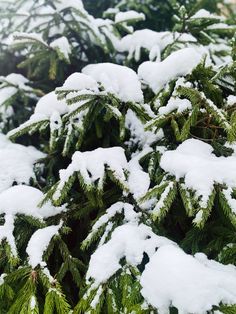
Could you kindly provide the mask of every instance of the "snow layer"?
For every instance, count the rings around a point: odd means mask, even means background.
[[[62,223],[58,224],[60,225],[54,225],[39,229],[35,232],[33,234],[30,239],[26,248],[26,253],[28,254],[29,258],[28,262],[31,267],[34,268],[38,265],[43,266],[45,266],[45,262],[44,264],[42,259],[44,251],[46,250],[51,240],[58,232],[62,225]]]
[[[151,228],[143,224],[138,225],[136,222],[131,220],[130,222],[116,228],[112,234],[111,239],[96,250],[91,257],[86,278],[88,283],[89,279],[94,279],[93,287],[95,288],[104,283],[115,274],[118,270],[122,268],[120,262],[124,257],[127,265],[136,266],[141,265],[145,252],[150,259],[140,277],[140,281],[142,288],[141,293],[147,302],[157,309],[159,314],[169,314],[169,307],[175,306],[181,314],[205,314],[220,303],[228,304],[232,304],[236,302],[236,267],[232,265],[224,265],[212,260],[208,260],[204,254],[198,253],[193,256],[187,254],[173,242],[164,237],[158,236],[152,232]]]
[[[177,113],[181,113],[186,110],[192,108],[191,102],[187,99],[181,99],[177,97],[175,98],[171,97],[166,106],[160,107],[158,111],[159,114],[164,115],[168,114],[175,110],[177,110]]]
[[[102,63],[98,64],[91,64],[83,68],[82,73],[89,75],[93,78],[98,82],[102,84],[106,91],[111,93],[117,96],[121,101],[128,102],[128,101],[135,102],[143,102],[143,94],[141,88],[141,84],[136,73],[131,69],[125,66],[109,63]]]
[[[54,112],[58,112],[60,115],[65,114],[68,110],[68,108],[65,101],[63,100],[58,100],[56,95],[55,92],[51,92],[40,98],[40,99],[36,105],[35,110],[35,114],[39,114],[49,118]]]
[[[30,81],[29,80],[21,74],[11,73],[5,77],[1,76],[0,79],[1,82],[3,82],[14,85],[15,86],[20,88],[21,89],[26,90],[31,89],[30,87],[25,85],[26,84]]]
[[[225,18],[222,16],[218,16],[214,14],[211,13],[205,9],[200,9],[200,10],[195,13],[195,14],[190,17],[190,19],[206,18],[209,19],[221,19],[221,20]]]
[[[0,214],[13,215],[21,214],[25,215],[32,216],[39,219],[47,218],[55,215],[65,210],[65,207],[55,207],[49,202],[45,203],[42,207],[39,207],[39,203],[43,200],[44,195],[41,191],[35,188],[29,186],[23,185],[16,185],[0,193]]]
[[[126,144],[128,144],[131,148],[131,146],[136,145],[140,146],[142,148],[149,147],[156,142],[161,139],[164,135],[162,129],[158,130],[157,132],[151,131],[146,131],[145,129],[145,125],[144,125],[133,111],[129,109],[127,112],[125,119],[125,126],[129,131],[130,129],[131,136],[129,140]]]
[[[152,30],[148,29],[141,29],[143,30],[138,30],[131,34],[125,36],[117,43],[116,47],[119,52],[129,52],[128,58],[130,58],[134,55],[137,62],[140,58],[140,49],[143,48],[149,51],[149,60],[160,60],[160,54],[168,45],[172,43],[178,38],[178,41],[185,42],[196,42],[196,38],[188,34],[181,34],[176,32],[174,33],[166,31],[164,32],[156,32]]]
[[[33,147],[28,147],[18,144],[14,144],[9,141],[3,134],[0,134],[0,192],[7,189],[12,186],[13,182],[20,184],[22,183],[29,184],[30,178],[35,178],[35,173],[34,175],[33,167],[37,160],[46,156],[44,154]]]
[[[67,8],[72,8],[82,11],[84,11],[84,7],[82,1],[80,0],[60,0],[56,5],[57,10],[63,10]]]
[[[0,242],[5,239],[8,243],[11,249],[12,256],[17,256],[17,251],[15,239],[13,234],[14,228],[14,222],[17,214],[21,214],[34,217],[34,218],[41,219],[56,215],[60,213],[65,210],[65,207],[56,207],[52,206],[49,202],[45,203],[42,207],[39,207],[39,203],[43,200],[43,193],[39,190],[35,188],[23,185],[18,185],[10,188],[0,193],[0,215],[4,214],[4,218],[5,220],[4,224],[0,226]],[[37,247],[40,245],[38,242]]]
[[[150,261],[146,266],[144,271],[141,276],[142,294],[147,301],[157,309],[159,314],[169,314],[169,306],[173,306],[177,308],[180,314],[186,314],[191,313],[198,314],[205,314],[212,309],[212,305],[219,305],[221,301],[225,304],[232,304],[236,302],[236,268],[232,265],[224,265],[209,259],[203,254],[198,253],[194,257],[185,253],[179,247],[172,245],[166,245],[159,248],[155,254],[151,257]]]
[[[148,61],[141,64],[138,69],[138,76],[148,85],[149,85],[153,92],[157,93],[168,83],[172,80],[177,78],[180,76],[184,76],[190,73],[200,62],[205,52],[206,51],[202,51],[192,48],[185,48],[174,52],[169,56],[161,62],[154,62]]]
[[[143,13],[139,13],[133,10],[129,10],[131,11],[122,12],[118,12],[115,16],[115,23],[119,23],[124,22],[131,20],[145,20],[145,15]]]
[[[18,91],[18,89],[12,86],[7,86],[5,87],[0,89],[0,106],[4,104],[8,99],[15,95]]]
[[[236,96],[234,95],[229,95],[227,98],[227,106],[232,106],[236,104]]]
[[[91,257],[88,271],[86,276],[87,280],[91,278],[95,279],[95,283],[98,285],[105,282],[122,267],[120,263],[120,260],[125,257],[128,264],[135,266],[139,265],[142,262],[144,251],[151,257],[154,253],[156,248],[168,243],[172,243],[171,241],[163,237],[158,236],[152,232],[150,227],[148,227],[143,224],[137,225],[134,223],[128,223],[124,225],[116,228],[112,235],[111,240],[97,249]]]
[[[82,73],[76,72],[72,74],[65,80],[65,81],[62,87],[63,88],[58,88],[58,90],[62,89],[75,90],[85,90],[98,91],[98,85],[96,81],[90,76]]]
[[[110,148],[99,148],[92,151],[80,152],[78,151],[73,154],[71,164],[65,169],[60,170],[60,180],[58,185],[56,191],[53,196],[54,200],[56,200],[60,197],[62,190],[69,179],[77,172],[78,172],[83,179],[84,183],[87,187],[91,187],[95,182],[98,184],[98,188],[102,188],[105,175],[106,166],[110,170],[117,180],[126,186],[126,179],[124,171],[127,170],[127,161],[124,152],[123,148],[119,147],[112,147]]]
[[[236,156],[224,157],[216,157],[213,153],[213,147],[197,139],[189,139],[178,146],[176,150],[168,151],[164,152],[161,158],[160,163],[161,168],[167,172],[175,176],[177,180],[184,178],[185,185],[189,188],[195,191],[198,196],[201,196],[201,206],[206,207],[208,199],[212,192],[215,184],[226,184],[227,187],[236,187]]]
[[[32,88],[26,85],[29,81],[29,80],[22,75],[20,74],[12,73],[8,75],[4,77],[5,76],[0,76],[0,83],[1,81],[0,90],[0,106],[4,104],[8,99],[15,95],[18,91],[20,89],[27,92],[32,91]]]
[[[63,55],[66,60],[69,60],[69,56],[71,53],[71,48],[69,43],[66,37],[65,38],[64,36],[57,39],[50,43],[50,47],[57,49],[59,49],[60,53]]]
[[[131,159],[128,164],[129,168],[129,173],[128,182],[129,190],[133,195],[133,197],[137,200],[146,194],[150,185],[150,179],[149,174],[144,171],[143,170],[139,162],[141,158],[145,156],[149,153],[153,151],[153,149],[149,147],[147,147],[140,152],[138,152],[133,154]]]

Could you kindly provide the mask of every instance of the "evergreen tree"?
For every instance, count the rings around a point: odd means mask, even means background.
[[[231,6],[221,1],[102,1],[58,0],[1,1],[0,60],[0,127],[2,132],[0,141],[0,313],[18,314],[111,313],[149,313],[170,314],[236,313],[236,235],[236,155],[235,74],[236,50],[234,12]]]

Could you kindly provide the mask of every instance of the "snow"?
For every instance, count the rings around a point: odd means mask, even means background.
[[[71,53],[71,48],[69,43],[66,37],[65,38],[64,36],[57,39],[50,43],[50,47],[54,48],[59,49],[59,50],[66,60],[69,60],[69,56]]]
[[[7,100],[15,95],[18,91],[18,89],[20,89],[27,92],[32,91],[32,88],[26,85],[29,81],[29,80],[22,75],[20,74],[12,73],[8,75],[4,77],[5,76],[0,76],[0,83],[1,81],[0,90],[0,106],[4,104]],[[1,109],[3,116],[5,112],[9,111],[10,114],[9,108],[11,107]],[[10,116],[11,115],[13,114],[13,110],[11,109],[10,108],[11,112]]]
[[[189,139],[178,146],[176,150],[165,151],[161,158],[160,163],[161,168],[170,174],[175,176],[177,180],[184,177],[184,182],[187,188],[196,191],[196,195],[201,197],[200,206],[205,207],[207,206],[207,202],[213,190],[215,184],[226,184],[227,187],[236,187],[236,156],[224,157],[217,157],[213,154],[213,150],[212,146],[196,139]]]
[[[61,115],[65,114],[68,110],[68,108],[65,101],[63,100],[58,100],[56,95],[54,91],[47,94],[40,98],[40,99],[36,105],[35,110],[35,114],[39,114],[49,118],[54,112],[58,112]]]
[[[205,9],[200,9],[200,10],[195,13],[195,14],[190,17],[190,19],[195,19],[202,18],[213,19],[211,18],[216,19],[223,19],[223,17],[218,16],[211,13]]]
[[[236,104],[236,96],[234,95],[229,95],[227,98],[227,106],[232,106]]]
[[[136,73],[131,69],[125,66],[109,63],[101,63],[97,64],[91,64],[83,68],[82,72],[87,75],[89,75],[93,78],[98,82],[102,84],[106,91],[113,94],[118,97],[121,101],[128,102],[128,101],[135,102],[143,102],[143,94],[141,88],[141,84]]]
[[[9,141],[3,134],[0,134],[0,192],[7,189],[12,186],[13,182],[20,184],[22,183],[29,184],[30,178],[35,179],[35,175],[33,169],[33,167],[37,160],[45,157],[45,154],[39,151],[35,148],[30,146],[29,147],[18,144],[14,144]]]
[[[172,243],[171,241],[163,237],[158,236],[151,231],[151,228],[143,224],[138,225],[135,223],[131,222],[116,228],[112,234],[111,240],[101,246],[92,254],[89,265],[86,277],[87,279],[91,278],[95,280],[95,284],[98,285],[105,282],[122,267],[120,263],[120,260],[125,257],[128,264],[135,266],[141,264],[144,252],[151,256],[154,254],[156,248],[168,243]]]
[[[0,106],[1,106],[10,98],[15,95],[18,91],[18,89],[14,87],[10,86],[2,88],[0,90]]]
[[[29,81],[29,80],[21,74],[12,73],[8,75],[4,77],[5,76],[0,76],[0,81],[3,82],[8,82],[6,83],[11,84],[18,87],[22,89],[29,89],[30,87],[24,85],[30,82]]]
[[[93,288],[98,287],[103,284],[117,272],[122,266],[119,262],[125,258],[127,265],[136,266],[142,264],[144,252],[148,255],[149,259],[140,277],[140,282],[142,287],[141,293],[146,301],[159,311],[157,312],[161,314],[168,314],[170,305],[176,307],[180,313],[189,313],[204,314],[222,302],[229,305],[236,302],[236,267],[232,265],[224,265],[212,260],[208,260],[204,254],[198,253],[193,256],[187,254],[173,242],[164,237],[158,236],[152,232],[151,228],[143,224],[138,225],[136,222],[132,221],[116,228],[113,232],[111,238],[108,242],[97,248],[91,257],[86,277],[88,283],[90,279],[94,279]]]
[[[57,90],[81,90],[90,90],[96,92],[98,91],[98,85],[96,81],[90,76],[82,73],[76,72],[72,74],[65,80],[65,81],[62,87],[63,88],[57,88]]]
[[[124,152],[123,148],[119,147],[113,147],[109,148],[98,148],[92,151],[88,151],[84,152],[76,151],[73,155],[71,164],[65,169],[60,170],[60,180],[55,193],[54,192],[53,199],[55,200],[59,198],[62,190],[69,179],[77,172],[83,179],[85,185],[90,188],[96,183],[99,189],[103,188],[103,183],[105,176],[105,171],[106,167],[110,170],[117,180],[125,186],[126,184],[126,179],[124,171],[127,170],[127,161]]]
[[[5,221],[3,225],[0,226],[0,242],[5,239],[10,246],[12,255],[17,257],[17,250],[15,240],[13,233],[14,229],[14,222],[17,214],[21,214],[34,217],[34,218],[41,219],[56,215],[60,213],[65,210],[65,207],[54,207],[48,202],[41,207],[38,206],[43,199],[43,193],[39,190],[35,188],[23,185],[18,185],[10,188],[0,193],[0,215],[4,214]],[[39,244],[38,242],[36,247],[38,250]]]
[[[115,23],[119,23],[124,22],[131,20],[145,20],[145,15],[143,13],[139,13],[133,10],[129,10],[131,11],[122,12],[118,12],[115,16]]]
[[[8,275],[6,273],[2,273],[0,276],[0,287],[4,282],[4,278]]]
[[[167,104],[168,105],[159,108],[158,113],[162,115],[166,115],[170,113],[175,110],[177,110],[177,113],[181,113],[186,110],[192,108],[191,102],[187,99],[181,99],[177,97],[175,98],[171,97]]]
[[[62,223],[58,224],[60,225],[54,225],[43,228],[38,230],[34,232],[29,241],[26,250],[27,255],[28,254],[29,258],[28,262],[31,267],[34,268],[38,265],[45,266],[45,262],[44,264],[42,259],[44,251],[46,250],[52,238],[57,234],[62,225]]]
[[[172,43],[178,38],[178,41],[183,42],[196,42],[196,38],[189,34],[184,34],[186,33],[181,34],[176,32],[167,32],[169,31],[161,32],[156,32],[152,30],[148,29],[141,29],[143,30],[138,30],[121,38],[120,42],[117,42],[116,47],[119,52],[129,52],[128,58],[130,58],[134,55],[137,62],[140,58],[140,49],[143,48],[149,50],[149,60],[160,60],[160,54],[168,45]]]
[[[227,203],[231,209],[234,214],[236,214],[236,200],[234,197],[233,199],[234,191],[231,187],[227,187],[227,188],[222,190],[222,192],[227,202]]]
[[[41,220],[58,214],[65,210],[65,207],[55,207],[49,202],[45,203],[42,207],[39,207],[40,202],[43,200],[44,196],[42,192],[36,188],[24,185],[16,185],[0,193],[0,214],[13,215],[21,214],[34,217]]]
[[[48,46],[46,42],[43,39],[41,34],[37,33],[18,32],[17,32],[13,32],[15,33],[13,35],[14,39],[13,43],[15,44],[21,42],[29,41],[30,42],[39,42],[45,46]]]
[[[30,300],[30,309],[33,310],[36,308],[37,302],[35,296],[32,296]]]
[[[84,10],[83,4],[81,0],[60,0],[56,5],[57,10],[63,10],[67,8],[73,8],[81,11],[85,11]]]
[[[151,147],[146,147],[146,148],[141,151],[141,152],[133,154],[131,159],[128,164],[129,172],[128,182],[129,190],[133,195],[134,199],[138,200],[140,198],[146,194],[150,185],[150,179],[149,174],[144,171],[143,170],[139,162],[140,159],[145,156],[149,153],[153,151]]]
[[[127,221],[133,220],[138,214],[134,212],[134,208],[132,204],[121,202],[117,202],[109,207],[106,211],[106,213],[99,218],[93,226],[92,229],[92,233],[100,228],[110,220],[117,214],[123,213],[121,212],[124,211],[124,215]]]
[[[205,51],[201,51],[194,48],[185,48],[174,52],[169,56],[161,62],[154,62],[148,61],[141,64],[138,69],[138,75],[146,84],[150,86],[154,93],[158,93],[163,87],[172,80],[177,78],[180,76],[184,76],[190,73],[200,62],[204,55]]]
[[[150,258],[150,262],[147,264],[140,280],[142,288],[141,292],[145,299],[153,306],[158,309],[158,313],[163,314],[169,313],[169,306],[173,306],[177,308],[179,313],[189,313],[204,314],[212,309],[212,305],[219,305],[220,302],[231,305],[236,302],[236,268],[232,265],[224,265],[214,261],[210,260],[203,254],[198,253],[194,257],[185,253],[179,247],[172,245],[166,245],[159,248],[155,254]]]
[[[29,128],[29,129],[33,126],[37,125],[38,123],[42,123],[42,125],[45,121],[47,124],[50,120],[50,126],[52,127],[52,131],[59,128],[61,125],[61,118],[60,116],[68,112],[69,111],[65,100],[58,100],[56,95],[54,91],[47,94],[40,98],[40,99],[36,105],[35,109],[34,114],[32,114],[29,120],[23,123],[18,127],[8,132],[7,136],[9,137],[7,138],[13,138],[19,132],[20,132],[25,129]]]
[[[159,129],[156,133],[152,131],[146,131],[145,129],[145,125],[144,125],[133,111],[129,109],[126,114],[125,119],[125,127],[129,130],[130,130],[131,135],[130,139],[125,143],[130,147],[131,147],[138,144],[141,148],[148,147],[149,147],[156,142],[161,139],[164,135],[162,129]]]

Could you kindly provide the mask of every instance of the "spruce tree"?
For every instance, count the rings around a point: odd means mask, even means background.
[[[147,313],[172,314],[236,313],[236,151],[235,74],[236,50],[234,9],[228,2],[207,0],[197,1],[174,0],[162,1],[109,1],[69,0],[13,1],[1,0],[0,55],[0,313],[18,314]]]

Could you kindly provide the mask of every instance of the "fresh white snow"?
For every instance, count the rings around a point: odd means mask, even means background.
[[[17,256],[17,251],[15,238],[13,234],[14,228],[14,222],[16,218],[17,214],[21,214],[34,217],[34,218],[42,220],[45,218],[58,214],[65,210],[66,210],[65,206],[59,207],[55,207],[50,204],[50,202],[45,203],[42,207],[39,207],[39,203],[43,200],[43,193],[39,190],[35,188],[24,185],[16,185],[0,193],[0,215],[4,214],[5,223],[0,226],[0,242],[5,239],[11,248],[11,252],[13,256]],[[37,247],[41,244],[38,242]]]
[[[71,53],[71,48],[69,43],[66,37],[65,38],[64,36],[57,39],[50,43],[50,47],[54,48],[59,50],[62,55],[63,55],[66,60],[69,60],[69,57]]]
[[[191,102],[187,99],[181,99],[177,97],[173,98],[173,97],[168,101],[167,105],[159,108],[158,113],[162,115],[166,115],[174,111],[175,110],[177,110],[177,113],[181,113],[186,110],[192,108]]]
[[[161,62],[154,62],[148,61],[141,64],[138,69],[138,75],[141,80],[145,83],[150,86],[154,93],[158,93],[163,87],[172,80],[177,78],[180,76],[184,76],[190,73],[200,62],[206,52],[198,50],[194,48],[185,48],[174,52]]]
[[[58,90],[62,89],[63,90],[85,90],[98,91],[98,85],[96,81],[90,76],[82,73],[76,72],[72,74],[65,80],[65,81],[62,87],[56,89]]]
[[[169,307],[173,306],[177,308],[179,312],[185,314],[189,313],[204,314],[211,310],[213,305],[218,306],[220,302],[231,305],[236,302],[236,267],[232,265],[224,265],[209,259],[203,254],[198,253],[194,256],[188,255],[178,247],[173,245],[164,245],[158,249],[156,253],[151,257],[149,262],[146,266],[140,280],[142,288],[141,292],[146,301],[158,309],[158,313],[163,314],[169,313]]]
[[[62,225],[62,223],[58,224],[60,225],[54,225],[39,229],[33,233],[30,239],[26,248],[26,253],[28,254],[29,258],[28,262],[31,267],[34,268],[38,265],[43,266],[47,265],[43,262],[43,254],[44,252],[47,248],[50,243],[51,239],[57,234]]]
[[[56,95],[54,91],[53,91],[40,98],[40,99],[36,105],[35,110],[35,114],[39,114],[49,118],[54,112],[58,112],[60,115],[65,114],[68,110],[68,108],[65,101],[63,100],[58,100]]]
[[[189,34],[184,34],[186,33],[181,34],[176,32],[167,32],[169,31],[162,32],[158,32],[148,29],[143,29],[141,30],[137,30],[132,33],[122,37],[120,41],[116,41],[116,49],[120,52],[128,52],[128,58],[132,58],[134,56],[136,61],[139,61],[141,52],[140,51],[141,47],[145,49],[149,52],[149,60],[155,60],[160,61],[160,54],[168,45],[172,43],[177,39],[181,42],[192,42],[192,43],[196,42],[196,38]]]
[[[177,180],[183,178],[186,187],[195,191],[197,195],[201,197],[200,203],[202,207],[206,207],[208,199],[212,192],[215,184],[226,184],[226,186],[234,188],[236,187],[236,156],[224,157],[217,157],[213,154],[213,150],[212,146],[196,139],[189,139],[178,146],[176,150],[168,150],[161,156],[160,167],[170,174],[175,176]]]
[[[130,222],[115,229],[110,240],[106,243],[98,248],[92,255],[90,261],[86,277],[88,279],[92,277],[97,285],[104,283],[121,268],[120,260],[125,257],[128,264],[135,266],[139,265],[142,262],[144,251],[150,256],[154,255],[155,249],[167,243],[171,243],[171,241],[163,237],[158,236],[151,231],[151,228],[143,224],[138,225],[134,222]]]
[[[131,20],[145,20],[145,15],[143,13],[139,13],[133,10],[129,10],[131,11],[122,12],[118,12],[115,16],[115,23],[120,23],[125,22]]]
[[[56,190],[53,196],[53,199],[56,200],[60,197],[62,189],[63,189],[66,183],[77,171],[83,179],[84,183],[87,187],[92,187],[95,181],[97,182],[98,188],[102,188],[105,175],[105,166],[109,169],[115,177],[117,181],[121,182],[125,187],[126,183],[125,169],[127,171],[127,161],[124,152],[123,148],[119,147],[113,147],[109,148],[98,148],[92,151],[82,152],[76,151],[72,157],[72,161],[69,166],[65,169],[60,170],[60,180]]]
[[[141,83],[140,83],[136,73],[131,69],[125,66],[109,63],[101,63],[97,64],[91,64],[82,69],[83,74],[89,75],[93,78],[98,82],[102,84],[106,91],[111,93],[117,96],[121,101],[128,102],[128,101],[135,102],[143,102],[143,94],[141,88]]]
[[[35,175],[33,169],[35,163],[41,158],[45,157],[45,154],[41,152],[35,148],[31,146],[29,147],[18,144],[11,143],[3,134],[0,134],[0,192],[7,189],[12,186],[13,183],[22,184],[29,184],[30,178],[35,179]]]

